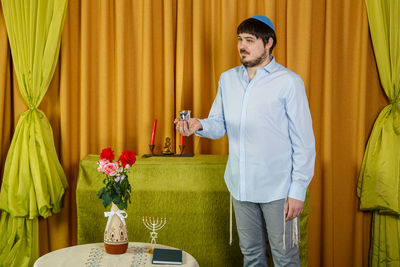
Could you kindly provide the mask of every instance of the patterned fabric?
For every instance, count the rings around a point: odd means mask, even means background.
[[[129,253],[125,254],[131,259],[128,260],[130,264],[129,266],[133,267],[140,266],[145,266],[149,261],[149,254],[147,253],[148,249],[144,249],[143,247],[139,247],[134,245],[129,245],[128,249]],[[106,255],[107,255],[105,251],[104,247],[94,247],[96,248],[91,248],[89,254],[88,258],[85,264],[86,267],[98,267],[103,266],[104,260],[103,260]]]
[[[92,267],[115,267],[126,266],[131,267],[154,266],[152,263],[152,256],[149,252],[153,246],[148,243],[130,242],[126,253],[117,255],[112,255],[105,252],[104,243],[95,243],[69,247],[51,252],[41,257],[35,262],[34,267],[46,267],[50,266],[65,267],[77,266]],[[183,264],[180,266],[195,267],[200,267],[195,258],[183,250]],[[158,244],[156,248],[164,248],[173,249],[173,247]]]

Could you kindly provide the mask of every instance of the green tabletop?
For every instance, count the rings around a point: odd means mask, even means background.
[[[132,201],[127,210],[128,216],[127,221],[130,242],[150,242],[150,231],[146,229],[142,222],[142,216],[167,217],[167,222],[165,226],[158,234],[158,243],[182,249],[194,256],[201,266],[242,266],[242,256],[239,249],[237,233],[233,217],[233,245],[229,246],[229,219],[230,197],[223,178],[227,157],[223,155],[196,155],[192,157],[163,157],[139,158],[129,173],[129,180],[133,186]],[[89,155],[80,162],[80,169],[76,193],[77,203],[78,229],[78,244],[103,242],[103,235],[107,220],[104,216],[105,209],[96,194],[103,185],[103,175],[97,172],[97,165],[98,155]],[[301,249],[302,267],[307,265],[307,249],[306,238],[308,211],[307,205],[305,215],[301,220]]]

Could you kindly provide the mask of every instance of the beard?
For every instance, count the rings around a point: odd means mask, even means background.
[[[241,63],[246,67],[254,67],[258,65],[264,61],[268,56],[268,55],[265,50],[264,53],[262,55],[255,59],[250,61],[246,61],[246,60],[242,58],[244,57],[240,57]]]

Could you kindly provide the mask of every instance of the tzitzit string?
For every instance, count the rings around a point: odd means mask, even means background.
[[[292,239],[291,237],[292,242],[291,247],[298,246],[299,244],[300,239],[300,235],[298,229],[298,218],[300,217],[294,217],[296,218],[292,219]],[[286,215],[284,210],[283,223],[283,229],[284,227],[283,236],[283,250],[286,250],[286,223],[285,219]]]
[[[233,214],[232,209],[233,204],[232,200],[232,196],[230,193],[230,226],[229,224],[230,228],[230,236],[229,245],[232,245],[232,218]]]
[[[233,215],[233,207],[232,196],[230,193],[230,213],[229,228],[230,234],[229,241],[229,245],[232,245],[233,239],[232,223]],[[197,137],[195,138],[194,151],[199,146],[201,137]]]

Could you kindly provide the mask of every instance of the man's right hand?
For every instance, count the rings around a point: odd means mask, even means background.
[[[189,136],[193,134],[197,131],[203,128],[200,122],[196,119],[185,120],[175,119],[174,122],[176,126],[176,129],[184,136]]]

